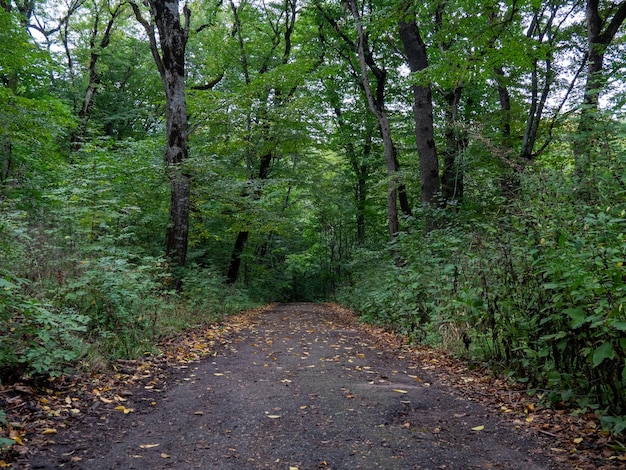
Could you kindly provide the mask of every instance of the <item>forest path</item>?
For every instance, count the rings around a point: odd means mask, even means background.
[[[29,460],[30,468],[139,469],[381,469],[554,469],[562,467],[548,459],[546,445],[477,403],[462,398],[450,387],[442,384],[429,373],[429,365],[385,347],[375,338],[325,305],[307,304],[281,304],[253,316],[216,354],[173,371],[157,385],[143,384],[131,392],[122,407],[134,412],[109,411],[68,426]]]

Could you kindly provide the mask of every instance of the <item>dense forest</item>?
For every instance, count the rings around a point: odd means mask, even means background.
[[[626,0],[435,0],[428,2],[395,0],[153,0],[0,0],[0,380],[5,384],[24,374],[60,375],[70,368],[103,368],[113,359],[138,357],[151,351],[159,338],[247,307],[273,301],[337,301],[358,311],[366,321],[388,327],[417,343],[442,348],[475,364],[486,364],[535,390],[548,403],[601,413],[606,427],[617,433],[626,429],[626,107]]]

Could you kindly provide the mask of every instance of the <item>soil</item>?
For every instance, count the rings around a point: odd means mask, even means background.
[[[118,370],[126,386],[113,391],[101,381],[89,384],[92,405],[67,416],[39,442],[30,443],[29,451],[13,463],[14,468],[47,469],[298,469],[550,469],[573,468],[555,454],[555,440],[493,408],[495,401],[472,400],[437,375],[437,363],[445,357],[409,353],[384,334],[376,334],[356,322],[347,312],[332,306],[313,304],[282,304],[246,315],[217,333],[213,329],[194,337],[195,349],[212,351],[202,359],[182,355],[184,360],[152,370],[144,364],[126,364],[132,371]],[[69,408],[86,399],[65,398]]]

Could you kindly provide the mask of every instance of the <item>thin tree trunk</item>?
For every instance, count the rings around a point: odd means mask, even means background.
[[[443,169],[441,182],[443,199],[445,203],[462,201],[463,191],[463,176],[460,159],[465,150],[466,144],[465,139],[461,138],[456,124],[457,120],[459,103],[461,98],[462,91],[462,87],[456,87],[453,91],[446,94],[445,97],[447,105],[445,112],[445,139],[446,143],[445,150],[443,157]]]
[[[421,178],[421,201],[430,204],[440,189],[439,166],[434,137],[433,114],[432,94],[430,85],[412,85],[414,99],[413,108],[415,123],[415,130],[417,149],[419,157]],[[399,33],[407,58],[411,72],[416,72],[429,67],[426,53],[426,46],[421,37],[414,18],[409,18],[408,22],[403,20],[399,21]]]
[[[500,129],[502,140],[502,146],[508,153],[512,148],[511,123],[511,100],[510,93],[506,84],[506,75],[502,67],[495,67],[494,70],[497,85],[501,114]]]
[[[377,119],[383,141],[383,149],[389,182],[388,181],[387,204],[388,226],[390,239],[394,239],[397,235],[399,231],[399,223],[397,203],[398,187],[398,177],[396,169],[396,164],[397,160],[395,148],[393,143],[389,121],[382,100],[384,94],[383,87],[380,85],[385,82],[378,79],[377,95],[378,101],[373,95],[367,72],[367,68],[365,46],[366,41],[360,15],[356,5],[355,0],[348,0],[348,5],[356,24],[358,39],[358,44],[357,49],[361,71],[361,76],[365,93],[370,110]],[[384,71],[379,70],[379,74],[384,78]]]
[[[100,13],[97,6],[94,1],[94,6],[96,13],[90,40],[90,50],[89,75],[88,84],[82,104],[78,113],[79,121],[78,128],[71,134],[71,151],[79,151],[86,134],[87,126],[91,112],[93,99],[97,91],[97,87],[100,80],[100,74],[97,68],[97,64],[101,54],[101,51],[109,45],[112,31],[115,21],[122,11],[122,4],[118,4],[110,13],[110,17],[108,21],[100,43],[97,46],[96,41],[98,32]],[[69,60],[69,50],[66,43],[66,48]]]

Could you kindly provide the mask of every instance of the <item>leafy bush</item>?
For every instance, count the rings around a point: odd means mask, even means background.
[[[106,256],[84,261],[82,273],[68,283],[62,296],[62,303],[84,314],[88,319],[88,339],[93,342],[99,342],[106,356],[113,358],[138,356],[150,348],[150,343],[157,335],[156,329],[159,316],[164,303],[159,297],[159,292],[165,283],[157,281],[167,279],[164,262],[157,258],[146,257],[134,263],[120,257]]]
[[[463,208],[461,215],[438,209],[437,226],[429,231],[415,229],[400,236],[392,249],[401,255],[400,267],[389,255],[365,253],[356,270],[354,282],[342,292],[340,299],[360,311],[367,321],[386,324],[416,340],[442,345],[458,353],[469,354],[476,360],[487,361],[537,389],[549,390],[543,397],[550,402],[569,402],[580,407],[626,414],[626,267],[626,205],[623,200],[624,191],[614,191],[612,205],[600,206],[577,200],[575,186],[562,174],[529,175],[525,196],[501,208],[497,216]]]
[[[77,360],[82,354],[82,343],[80,336],[86,329],[87,318],[69,309],[59,309],[24,294],[22,288],[28,282],[3,271],[0,275],[0,329],[4,333],[0,338],[0,380],[5,381],[19,378],[22,372],[60,375],[68,365]]]

